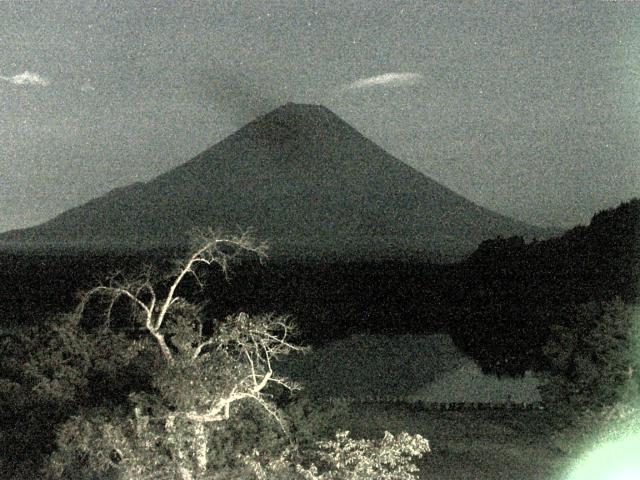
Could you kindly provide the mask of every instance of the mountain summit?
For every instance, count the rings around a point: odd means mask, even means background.
[[[323,106],[288,103],[249,123],[236,132],[185,163],[145,183],[137,183],[114,191],[68,211],[41,225],[0,235],[0,244],[25,247],[108,249],[138,249],[180,245],[189,229],[209,226],[229,231],[251,228],[259,239],[268,241],[275,253],[311,256],[339,255],[349,258],[366,258],[379,255],[400,256],[439,252],[447,256],[469,253],[483,240],[501,235],[543,236],[541,231],[476,205],[393,157]]]

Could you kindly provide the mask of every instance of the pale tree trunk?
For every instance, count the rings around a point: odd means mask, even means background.
[[[178,470],[181,480],[194,480],[194,475],[192,471],[187,467],[189,462],[184,453],[176,441],[176,447]],[[166,418],[165,425],[166,431],[170,434],[175,433],[175,416],[171,415]]]
[[[195,440],[195,451],[197,463],[197,472],[203,474],[207,471],[208,455],[208,440],[206,434],[205,426],[204,422],[196,422],[194,426]]]
[[[139,439],[143,437],[146,433],[149,427],[149,417],[142,414],[142,409],[139,407],[135,407],[136,425],[136,434]],[[151,445],[148,437],[143,444],[145,449],[150,449]]]

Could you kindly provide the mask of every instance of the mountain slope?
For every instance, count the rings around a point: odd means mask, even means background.
[[[351,257],[368,257],[372,255],[399,255],[438,251],[446,255],[458,255],[470,252],[483,240],[501,235],[543,236],[542,231],[477,206],[391,156],[324,107],[289,103],[255,120],[186,163],[149,181],[122,188],[68,211],[41,225],[0,235],[0,243],[7,245],[60,247],[136,249],[181,244],[190,228],[208,226],[230,230],[252,228],[260,239],[267,240],[276,252],[316,256],[339,254]]]

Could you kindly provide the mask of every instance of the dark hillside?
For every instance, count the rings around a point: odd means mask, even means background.
[[[476,358],[487,369],[521,369],[539,362],[540,345],[545,342],[548,325],[563,322],[573,305],[606,301],[619,297],[629,304],[637,300],[640,281],[640,199],[634,199],[615,208],[596,213],[588,226],[577,226],[558,238],[527,243],[520,237],[500,238],[483,242],[464,264],[458,267],[467,271],[464,293],[455,307],[461,320],[451,325],[456,340],[461,347]],[[505,359],[512,364],[505,366]]]
[[[575,305],[593,301],[606,301],[618,296],[629,303],[636,297],[640,268],[638,229],[640,201],[634,200],[595,215],[589,226],[574,228],[561,237],[543,241],[526,242],[517,237],[484,241],[467,261],[459,264],[441,265],[425,262],[392,260],[337,262],[275,258],[262,265],[248,259],[233,268],[229,280],[225,281],[217,272],[210,272],[205,292],[194,292],[197,298],[208,302],[207,310],[212,319],[242,310],[249,312],[274,312],[291,315],[301,324],[304,341],[318,344],[356,332],[387,333],[411,333],[450,332],[459,346],[473,357],[487,370],[517,372],[540,365],[540,349],[546,338],[549,325],[563,321]],[[90,287],[113,271],[135,271],[145,264],[158,266],[160,271],[169,266],[169,259],[179,256],[176,251],[151,251],[134,255],[7,255],[0,257],[0,304],[2,324],[40,321],[46,315],[71,309],[77,301],[76,290]]]

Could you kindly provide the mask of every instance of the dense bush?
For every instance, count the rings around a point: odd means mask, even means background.
[[[638,355],[638,344],[640,330],[637,306],[626,304],[618,298],[607,302],[592,302],[573,307],[563,324],[557,324],[552,327],[550,336],[543,350],[547,361],[548,375],[541,393],[545,402],[550,405],[566,405],[575,411],[575,407],[595,407],[612,405],[619,401],[628,401],[638,397],[640,383],[638,373],[640,362]]]
[[[299,455],[293,455],[287,450],[280,457],[261,462],[259,450],[255,450],[251,456],[242,458],[247,468],[241,477],[224,477],[236,480],[243,478],[261,480],[285,480],[289,479],[298,480],[415,480],[418,469],[413,463],[413,457],[419,458],[430,450],[428,441],[419,435],[411,435],[402,433],[395,437],[386,431],[382,440],[356,440],[349,438],[349,431],[336,432],[335,440],[318,441],[314,449],[307,452],[302,463]]]

